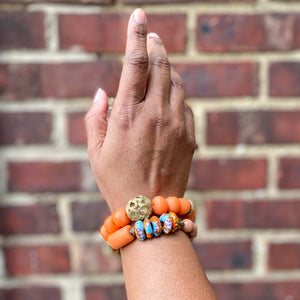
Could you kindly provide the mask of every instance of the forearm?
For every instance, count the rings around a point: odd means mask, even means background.
[[[201,299],[210,300],[217,299],[211,286],[206,276],[190,240],[183,231],[180,230],[175,233],[144,241],[135,241],[121,250],[123,269],[128,298],[129,300],[168,299]]]

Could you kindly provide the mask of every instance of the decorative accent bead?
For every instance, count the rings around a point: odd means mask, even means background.
[[[118,249],[123,247],[131,242],[136,238],[130,234],[131,225],[126,225],[108,236],[108,242],[110,246],[114,249]]]
[[[160,221],[158,217],[154,216],[153,215],[150,219],[153,229],[153,235],[157,237],[161,235],[162,230],[162,226]]]
[[[136,222],[134,226],[135,230],[135,234],[137,238],[137,239],[142,240],[142,241],[146,239],[146,235],[144,230],[143,221],[139,220],[137,221]]]
[[[174,232],[178,229],[179,225],[179,219],[177,215],[175,213],[171,212],[169,214],[170,218],[171,216],[172,224],[172,232]]]
[[[184,219],[183,222],[183,231],[187,233],[190,233],[193,229],[194,228],[193,225],[194,223],[189,219]]]
[[[117,209],[112,215],[113,221],[118,227],[124,227],[124,226],[129,224],[130,223],[130,219],[128,217],[126,213],[126,209],[124,208],[119,208],[121,209]]]
[[[165,221],[169,216],[169,214],[167,213],[163,213],[159,218],[159,219],[163,224]]]
[[[144,228],[146,235],[147,239],[151,239],[153,236],[153,229],[151,223],[149,219],[145,219],[143,223]]]
[[[179,199],[177,197],[171,196],[166,199],[168,204],[168,211],[171,212],[175,213],[177,214],[180,210],[181,208]]]
[[[160,196],[157,196],[153,198],[152,203],[152,207],[154,214],[159,215],[163,214],[164,213],[168,212],[168,205],[167,201],[164,197]]]
[[[193,214],[194,210],[194,205],[192,201],[188,200],[190,204],[190,209],[188,213],[186,215],[188,216]]]
[[[195,218],[196,212],[196,208],[194,208],[192,214],[190,215],[186,215],[186,219],[187,218],[193,221],[193,223]]]
[[[163,225],[163,232],[166,234],[170,234],[168,233],[172,232],[172,227],[173,225],[172,220],[169,214],[168,213],[166,218],[164,218]]]
[[[191,206],[191,202],[188,200],[184,198],[179,198],[181,208],[179,212],[177,213],[180,215],[185,215],[190,212]]]
[[[127,205],[126,206],[126,212],[129,219],[133,221],[142,220],[149,217],[152,213],[152,209],[151,200],[144,196],[140,195],[128,201]]]
[[[111,215],[107,217],[104,222],[104,226],[107,232],[110,234],[118,230],[119,228],[113,221],[112,215]]]

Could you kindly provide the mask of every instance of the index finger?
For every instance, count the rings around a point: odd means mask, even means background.
[[[132,14],[129,20],[127,35],[127,42],[126,46],[125,59],[121,76],[117,98],[117,101],[129,103],[140,103],[144,99],[148,73],[148,56],[146,46],[147,36],[146,15],[142,9],[138,8]]]

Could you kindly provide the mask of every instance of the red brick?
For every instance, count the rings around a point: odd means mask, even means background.
[[[258,87],[258,65],[254,63],[218,63],[194,64],[188,63],[190,64],[175,64],[174,67],[182,77],[184,83],[186,95],[188,97],[228,97],[249,96],[253,96],[257,95]]]
[[[0,49],[28,48],[32,49],[41,48],[45,48],[44,29],[44,17],[43,13],[39,12],[13,11],[0,11]]]
[[[72,202],[72,215],[73,231],[97,231],[104,222],[105,218],[110,214],[110,210],[105,202]]]
[[[199,15],[197,21],[197,49],[203,51],[219,52],[234,51],[264,51],[268,50],[284,51],[297,48],[295,44],[296,34],[294,29],[296,19],[294,14],[267,14],[243,15],[213,14],[211,15]]]
[[[74,264],[74,272],[83,274],[90,273],[119,273],[122,271],[122,267],[120,257],[111,254],[108,250],[107,246],[103,244],[97,244],[89,243],[81,244],[77,243],[79,244],[74,245],[73,251],[74,255],[73,266]]]
[[[116,52],[121,53],[125,50],[127,26],[129,15],[117,13],[100,13],[102,14],[79,15],[59,15],[59,27],[60,49],[67,49],[79,47],[90,52]],[[148,32],[154,31],[160,35],[166,47],[169,52],[182,52],[185,50],[186,36],[186,17],[182,14],[176,14],[161,15],[147,14]],[[176,35],[170,35],[170,32],[176,32]]]
[[[222,229],[280,229],[300,229],[300,223],[299,215],[300,207],[300,201],[295,200],[257,201],[224,200],[223,200],[211,200],[206,202],[205,207],[206,205],[207,226],[211,229],[219,228]]]
[[[10,162],[8,165],[9,177],[8,181],[9,191],[20,192],[56,192],[77,191],[81,191],[81,162],[48,162],[44,161],[36,162],[30,161],[32,162]]]
[[[224,300],[276,300],[287,300],[291,299],[295,300],[299,300],[300,290],[300,281],[292,281],[288,282],[278,281],[272,282],[260,281],[255,282],[234,282],[214,283],[213,286],[215,291],[218,298]]]
[[[269,71],[269,92],[270,96],[277,97],[295,97],[300,96],[300,84],[299,86],[300,78],[300,62],[277,62],[271,64]]]
[[[283,158],[280,160],[278,184],[281,189],[299,189],[300,187],[300,158]]]
[[[270,244],[269,247],[269,257],[268,264],[270,269],[275,270],[299,269],[300,269],[300,244],[292,243],[283,243],[281,244]]]
[[[68,116],[68,133],[69,141],[71,144],[80,145],[86,145],[87,141],[86,131],[84,122],[84,118],[86,113],[86,110],[85,112],[81,112],[69,113]]]
[[[37,144],[48,143],[50,142],[52,125],[52,116],[48,113],[41,113],[37,112],[31,113],[16,113],[2,112],[0,115],[0,145],[15,144]]]
[[[18,99],[44,97],[63,98],[93,97],[96,91],[100,86],[107,92],[110,97],[116,94],[121,71],[121,66],[119,61],[112,59],[100,59],[94,62],[39,64],[14,64],[8,65],[4,64],[0,64],[0,100],[4,100],[9,101]]]
[[[254,189],[265,188],[266,184],[266,161],[263,159],[233,159],[219,159],[197,160],[192,162],[191,174],[189,182],[189,188],[197,190],[250,190]]]
[[[0,299],[3,300],[60,300],[61,296],[60,289],[55,287],[32,286],[25,286],[27,287],[8,288],[1,290],[0,291]]]
[[[85,287],[85,299],[88,300],[100,300],[98,299],[105,300],[117,300],[115,299],[121,300],[125,300],[127,299],[126,295],[126,291],[124,286],[119,286],[115,285],[113,286],[89,286]]]
[[[250,269],[251,267],[252,256],[251,253],[251,242],[247,241],[241,242],[213,242],[209,243],[203,242],[194,245],[196,251],[200,261],[202,264],[205,270],[215,270],[238,269]]]
[[[46,245],[41,246],[13,246],[5,248],[4,253],[5,253],[6,269],[9,275],[13,276],[22,275],[39,274],[62,273],[66,273],[70,271],[70,265],[69,250],[67,246],[63,245],[54,246]]]
[[[275,143],[300,143],[300,111],[241,111],[235,112],[231,111],[229,112],[216,112],[208,113],[207,118],[207,134],[206,139],[208,144],[215,145],[228,145],[240,143],[252,144]]]
[[[60,230],[58,217],[55,205],[48,205],[34,204],[36,205],[24,206],[15,206],[1,207],[0,212],[0,234],[4,235],[19,234],[29,234],[52,233],[58,233]]]

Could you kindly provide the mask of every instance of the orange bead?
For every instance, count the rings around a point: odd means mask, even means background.
[[[184,217],[191,220],[194,222],[195,217],[196,213],[196,208],[194,208],[194,210],[192,214],[188,216]]]
[[[168,211],[177,214],[180,210],[181,209],[180,202],[179,198],[173,196],[166,198],[168,205]]]
[[[129,224],[130,223],[130,219],[128,217],[126,213],[126,209],[124,208],[120,208],[115,211],[112,216],[113,221],[118,227],[122,227]]]
[[[180,215],[184,215],[188,213],[189,212],[191,208],[191,204],[190,204],[189,200],[188,200],[184,198],[179,198],[181,208],[178,214]]]
[[[109,234],[105,228],[104,225],[102,225],[99,230],[100,233],[104,240],[107,241]]]
[[[118,230],[119,228],[113,221],[112,215],[110,215],[110,216],[106,218],[104,222],[104,226],[107,232],[110,234]]]
[[[153,213],[157,215],[160,215],[164,213],[168,212],[168,203],[166,199],[164,197],[160,196],[155,196],[152,201],[152,205]]]
[[[131,235],[129,231],[130,231],[131,227],[130,225],[126,225],[115,232],[109,235],[108,240],[108,242],[113,249],[119,249],[132,242],[135,238],[135,236]]]

